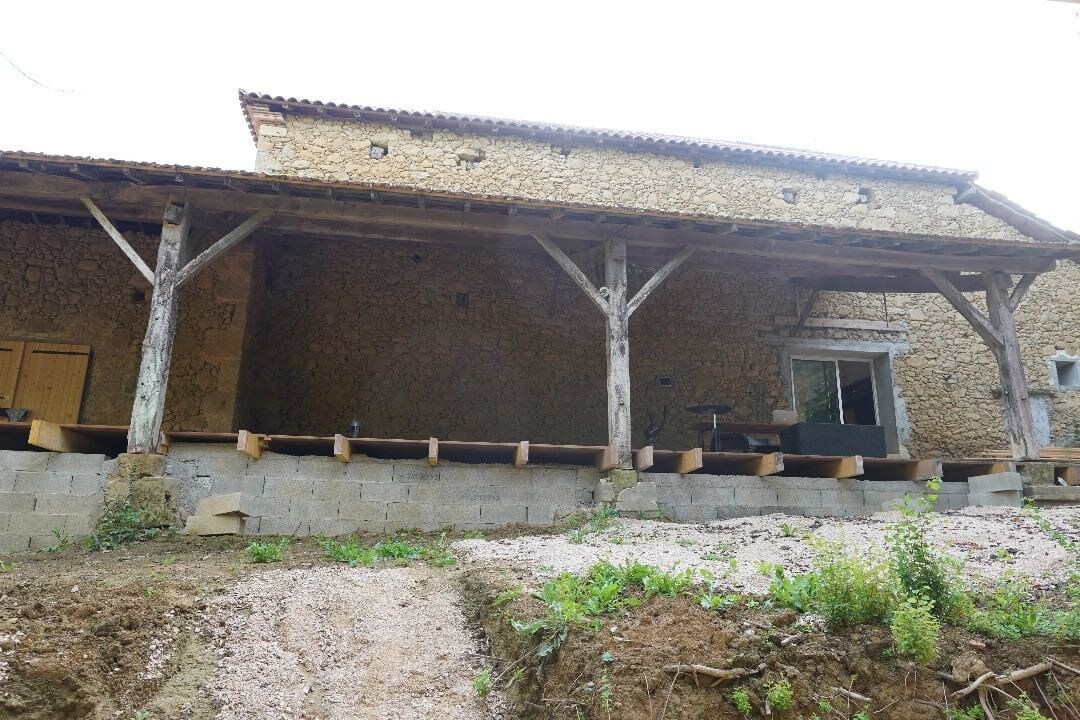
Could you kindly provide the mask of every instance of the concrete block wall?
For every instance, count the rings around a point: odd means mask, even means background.
[[[642,473],[641,480],[655,482],[657,486],[657,502],[663,514],[678,522],[695,522],[775,513],[779,512],[807,516],[844,516],[868,514],[888,509],[907,495],[914,497],[924,492],[925,483],[917,482],[842,480],[827,478],[759,477],[704,475],[680,475],[672,473]],[[937,510],[957,509],[968,505],[968,483],[942,483],[937,504]]]
[[[582,506],[591,504],[600,473],[589,468],[535,466],[519,470],[505,465],[464,465],[447,463],[432,467],[424,460],[384,460],[356,458],[346,464],[329,457],[291,456],[267,452],[255,461],[239,453],[231,446],[176,444],[170,448],[165,472],[180,481],[181,507],[192,513],[199,498],[223,493],[242,492],[253,515],[245,519],[244,534],[281,535],[340,535],[355,532],[381,533],[407,529],[430,531],[451,527],[459,529],[490,529],[514,523],[548,526]]]
[[[90,534],[104,506],[104,487],[106,482],[105,455],[0,450],[0,554],[40,549],[55,543],[57,539],[54,532],[73,538]]]

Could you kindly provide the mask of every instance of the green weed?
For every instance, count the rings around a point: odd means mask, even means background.
[[[1045,716],[1041,714],[1035,705],[1031,702],[1026,693],[1022,693],[1018,699],[1008,701],[1007,706],[1015,712],[1015,720],[1047,720]]]
[[[1001,578],[991,592],[986,595],[985,605],[973,612],[969,625],[972,630],[991,637],[1006,640],[1013,640],[1034,635],[1049,618],[1045,606],[1037,601],[1028,580],[1009,572]]]
[[[768,704],[773,708],[783,711],[790,709],[792,707],[794,698],[792,688],[786,678],[781,679],[769,687],[766,694]]]
[[[929,599],[912,597],[902,604],[894,611],[889,623],[890,630],[895,646],[900,654],[912,657],[919,665],[927,666],[936,661],[939,655],[939,644],[940,623],[933,613],[934,605]]]
[[[524,588],[523,584],[518,586],[504,590],[497,594],[493,602],[493,607],[497,608],[514,601],[523,594]]]
[[[53,543],[42,549],[42,552],[55,553],[67,547],[71,544],[71,537],[61,530],[53,529],[51,533],[54,539]]]
[[[245,549],[252,563],[269,563],[281,561],[283,552],[289,543],[289,538],[282,538],[276,542],[266,541],[254,541]]]
[[[851,720],[871,720],[871,716],[869,710],[864,708],[860,710],[851,716]]]
[[[825,700],[820,700],[817,704],[818,711],[823,715],[827,716],[833,714],[833,707],[829,701]]]
[[[125,500],[107,502],[103,513],[97,524],[94,532],[85,539],[85,546],[91,550],[106,550],[118,548],[128,544],[152,539],[162,534],[158,527],[143,527],[143,514],[133,507]]]
[[[0,573],[6,574],[12,572],[15,566],[15,563],[11,562],[12,563],[0,561]]]
[[[980,706],[973,706],[966,709],[950,709],[946,715],[946,720],[985,720],[985,716]]]
[[[490,666],[486,666],[475,676],[472,682],[472,686],[477,695],[482,699],[486,699],[489,695],[492,689],[493,683],[492,674],[492,670]]]
[[[748,718],[752,710],[752,706],[750,701],[748,692],[742,687],[737,687],[732,692],[730,697],[732,703],[741,715]]]

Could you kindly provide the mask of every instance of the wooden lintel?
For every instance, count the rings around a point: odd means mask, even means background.
[[[654,464],[654,446],[646,446],[634,451],[634,469],[640,472],[650,469]]]
[[[762,477],[776,474],[784,470],[783,453],[776,452],[754,456],[744,464],[740,465],[738,472],[740,474]]]
[[[95,439],[71,429],[64,428],[59,424],[43,420],[36,419],[31,422],[28,441],[30,445],[61,453],[100,453],[105,451],[103,445]]]
[[[351,461],[352,453],[351,445],[348,438],[340,434],[335,434],[334,438],[333,453],[335,458],[342,462],[347,463]]]
[[[703,452],[701,448],[694,448],[678,452],[676,472],[679,474],[685,474],[693,472],[703,467]]]
[[[434,437],[430,437],[428,441],[427,459],[429,466],[437,466],[439,459],[439,444],[438,439]]]
[[[515,468],[525,468],[528,463],[529,453],[529,441],[520,441],[516,446],[514,450],[513,464]]]
[[[263,448],[263,436],[246,430],[240,430],[238,434],[237,445],[237,450],[252,459],[260,459]]]
[[[609,446],[604,448],[596,457],[596,467],[601,472],[606,472],[616,468],[618,465],[617,459],[618,455],[617,449]]]
[[[147,281],[152,285],[154,284],[154,273],[143,259],[91,199],[87,197],[81,197],[81,201],[95,219],[124,254],[135,266]]]

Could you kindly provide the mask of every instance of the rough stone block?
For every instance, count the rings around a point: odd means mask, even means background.
[[[54,494],[70,494],[72,483],[72,475],[65,473],[41,472],[30,472],[16,471],[14,491],[18,493],[33,492],[38,492]]]
[[[260,536],[271,535],[278,535],[303,537],[310,535],[309,525],[309,521],[305,519],[289,517],[262,517],[259,522],[258,533]]]
[[[338,518],[368,522],[385,521],[388,515],[386,502],[360,500],[342,500],[339,505]],[[392,503],[396,505],[407,505],[404,503]]]
[[[989,493],[977,493],[969,492],[968,496],[968,504],[971,506],[988,506],[1021,507],[1021,493],[1014,491],[1000,491]]]
[[[1055,467],[1052,463],[1031,462],[1018,465],[1019,474],[1023,477],[1022,481],[1024,485],[1054,485],[1056,480]]]
[[[17,534],[24,534],[34,536],[50,536],[53,530],[66,533],[67,515],[63,514],[47,514],[34,512],[32,513],[12,513],[9,519],[8,531]]]
[[[36,502],[36,497],[34,493],[0,493],[0,512],[11,513],[33,513]]]
[[[156,454],[124,453],[117,456],[116,460],[117,466],[115,472],[117,477],[128,480],[133,480],[148,477],[162,477],[165,473],[166,456]]]
[[[240,492],[209,496],[199,499],[196,505],[195,514],[207,516],[228,514],[255,515],[249,505],[249,498]]]
[[[72,476],[71,494],[81,496],[99,494],[103,493],[107,480],[103,474],[76,474]]]
[[[30,534],[21,534],[4,532],[0,534],[0,553],[20,553],[29,551],[30,539]]]
[[[608,480],[602,480],[598,482],[594,495],[596,502],[607,503],[614,502],[616,495],[613,483]]]
[[[396,502],[407,502],[409,491],[413,486],[405,483],[383,482],[373,482],[365,481],[360,484],[360,499],[366,502],[377,502],[381,503]]]
[[[71,514],[96,515],[104,510],[104,498],[99,496],[83,496],[38,494],[34,512],[49,514]]]
[[[752,483],[741,484],[734,488],[734,505],[746,507],[759,507],[775,506],[779,504],[777,490],[772,487],[765,487],[760,480],[754,479]]]
[[[969,477],[968,484],[968,493],[986,493],[1002,491],[1018,492],[1023,490],[1024,480],[1021,474],[1017,472],[1005,472],[995,474]]]
[[[293,476],[291,477],[266,477],[263,489],[263,495],[267,497],[294,497],[298,498],[313,497],[314,480]]]
[[[333,499],[337,500],[360,499],[362,492],[362,484],[354,481],[323,479],[315,479],[313,487],[313,497],[319,499]]]
[[[70,474],[102,474],[106,455],[98,454],[64,453],[51,453],[47,463],[47,471],[62,472]]]
[[[290,499],[289,513],[290,517],[310,519],[315,518],[338,518],[338,511],[339,501],[332,499],[300,498],[295,497]]]
[[[300,458],[272,453],[265,453],[257,460],[250,460],[245,475],[260,475],[264,477],[287,478],[298,475]]]
[[[783,485],[777,488],[778,505],[785,507],[812,508],[823,508],[822,489],[808,489],[796,487],[787,487]]]
[[[525,523],[527,520],[527,510],[526,506],[516,505],[495,505],[481,504],[479,517],[481,522],[485,524],[491,524],[497,526],[518,523]]]
[[[656,483],[650,482],[637,482],[636,484],[621,490],[618,494],[615,507],[620,512],[649,514],[658,512]]]
[[[297,474],[301,477],[309,478],[317,481],[330,480],[339,480],[344,478],[346,474],[346,465],[334,458],[304,457],[299,459]]]
[[[237,513],[232,514],[212,515],[202,515],[196,514],[189,517],[184,529],[185,534],[192,535],[221,535],[240,534],[243,529],[243,516]]]
[[[0,468],[23,471],[35,471],[42,472],[46,470],[47,464],[52,453],[33,451],[0,450]]]
[[[354,455],[354,460],[346,465],[346,479],[368,482],[391,483],[394,479],[394,465],[390,463],[379,463],[366,460],[357,462]]]

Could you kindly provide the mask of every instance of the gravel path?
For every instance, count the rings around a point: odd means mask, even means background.
[[[523,579],[531,585],[564,571],[579,573],[602,558],[618,563],[631,559],[665,568],[702,568],[719,575],[730,573],[727,583],[743,592],[765,592],[770,581],[757,570],[760,562],[777,563],[792,571],[805,571],[812,563],[812,550],[802,538],[807,532],[856,548],[881,547],[889,524],[899,518],[896,512],[885,512],[863,517],[818,519],[778,514],[691,525],[621,519],[610,529],[588,534],[584,543],[572,544],[569,535],[530,536],[500,540],[462,540],[452,545],[471,562],[505,561],[526,569]],[[968,580],[992,579],[1010,570],[1030,576],[1043,585],[1055,584],[1068,553],[1041,532],[1035,523],[1019,510],[1006,508],[970,508],[939,516],[931,535],[939,547],[965,561],[964,571]],[[1044,510],[1042,515],[1075,540],[1080,540],[1080,507]],[[737,560],[732,572],[731,557]]]
[[[477,648],[445,573],[416,566],[384,569],[321,567],[268,571],[248,577],[216,601],[212,609],[218,619],[215,641],[223,655],[212,690],[220,720],[296,718],[379,720],[426,718],[445,720],[483,720],[491,715],[470,686],[477,669],[472,655]]]

